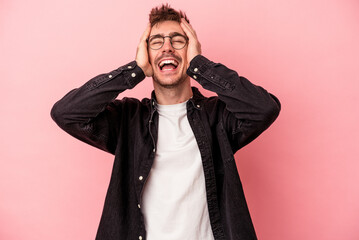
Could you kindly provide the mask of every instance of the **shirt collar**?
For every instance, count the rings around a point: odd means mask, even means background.
[[[202,106],[201,105],[202,100],[205,99],[205,98],[198,89],[199,88],[193,87],[192,88],[193,96],[189,99],[188,103],[192,103],[195,108],[197,109],[201,109]],[[152,110],[156,110],[157,108],[157,103],[158,105],[156,98],[154,89],[151,94],[151,108]]]

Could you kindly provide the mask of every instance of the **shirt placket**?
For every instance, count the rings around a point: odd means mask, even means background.
[[[209,132],[207,128],[207,132],[201,120],[200,116],[203,106],[199,103],[195,103],[193,100],[192,105],[187,105],[188,111],[188,119],[193,132],[197,142],[200,152],[202,160],[203,167],[205,179],[206,190],[209,215],[212,229],[215,240],[220,240],[225,239],[224,232],[220,217],[220,211],[219,213],[217,194],[215,177],[215,173],[214,169],[210,143],[205,134]]]

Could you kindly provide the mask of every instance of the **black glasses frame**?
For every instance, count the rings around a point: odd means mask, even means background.
[[[158,50],[162,48],[165,42],[165,38],[169,38],[170,40],[171,45],[174,49],[179,50],[183,49],[188,43],[188,39],[189,40],[187,36],[180,34],[176,34],[171,36],[153,35],[151,36],[146,39],[146,41],[148,45],[148,47],[152,49],[153,50]],[[175,48],[172,43],[172,38],[177,36],[181,36],[185,38],[186,42],[183,47],[179,48]],[[161,46],[159,48],[155,48],[155,49],[150,47],[149,42],[151,38],[153,38],[154,37],[159,37],[163,38],[163,42]]]

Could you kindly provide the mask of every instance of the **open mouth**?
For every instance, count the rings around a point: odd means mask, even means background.
[[[159,67],[161,71],[171,71],[177,69],[177,68],[179,64],[176,60],[172,59],[164,59],[159,62],[158,67]]]

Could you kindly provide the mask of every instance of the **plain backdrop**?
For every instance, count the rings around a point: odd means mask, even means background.
[[[258,237],[262,240],[359,240],[359,162],[358,124],[359,120],[359,2],[355,0],[241,0],[225,1],[211,0],[199,1],[168,1],[174,8],[186,11],[202,45],[203,55],[215,62],[220,62],[276,95],[282,103],[282,111],[276,122],[256,140],[236,154],[237,165]],[[96,75],[110,71],[135,59],[136,48],[141,35],[146,26],[150,9],[163,2],[155,1],[35,0],[31,1],[1,0],[0,5],[0,75],[1,79],[0,108],[0,240],[86,240],[95,238],[108,185],[114,157],[77,140],[61,130],[50,118],[50,109],[55,102],[72,89],[80,86]],[[140,98],[149,97],[152,87],[152,79],[146,79],[132,90],[120,95]],[[203,91],[208,97],[214,93]]]

